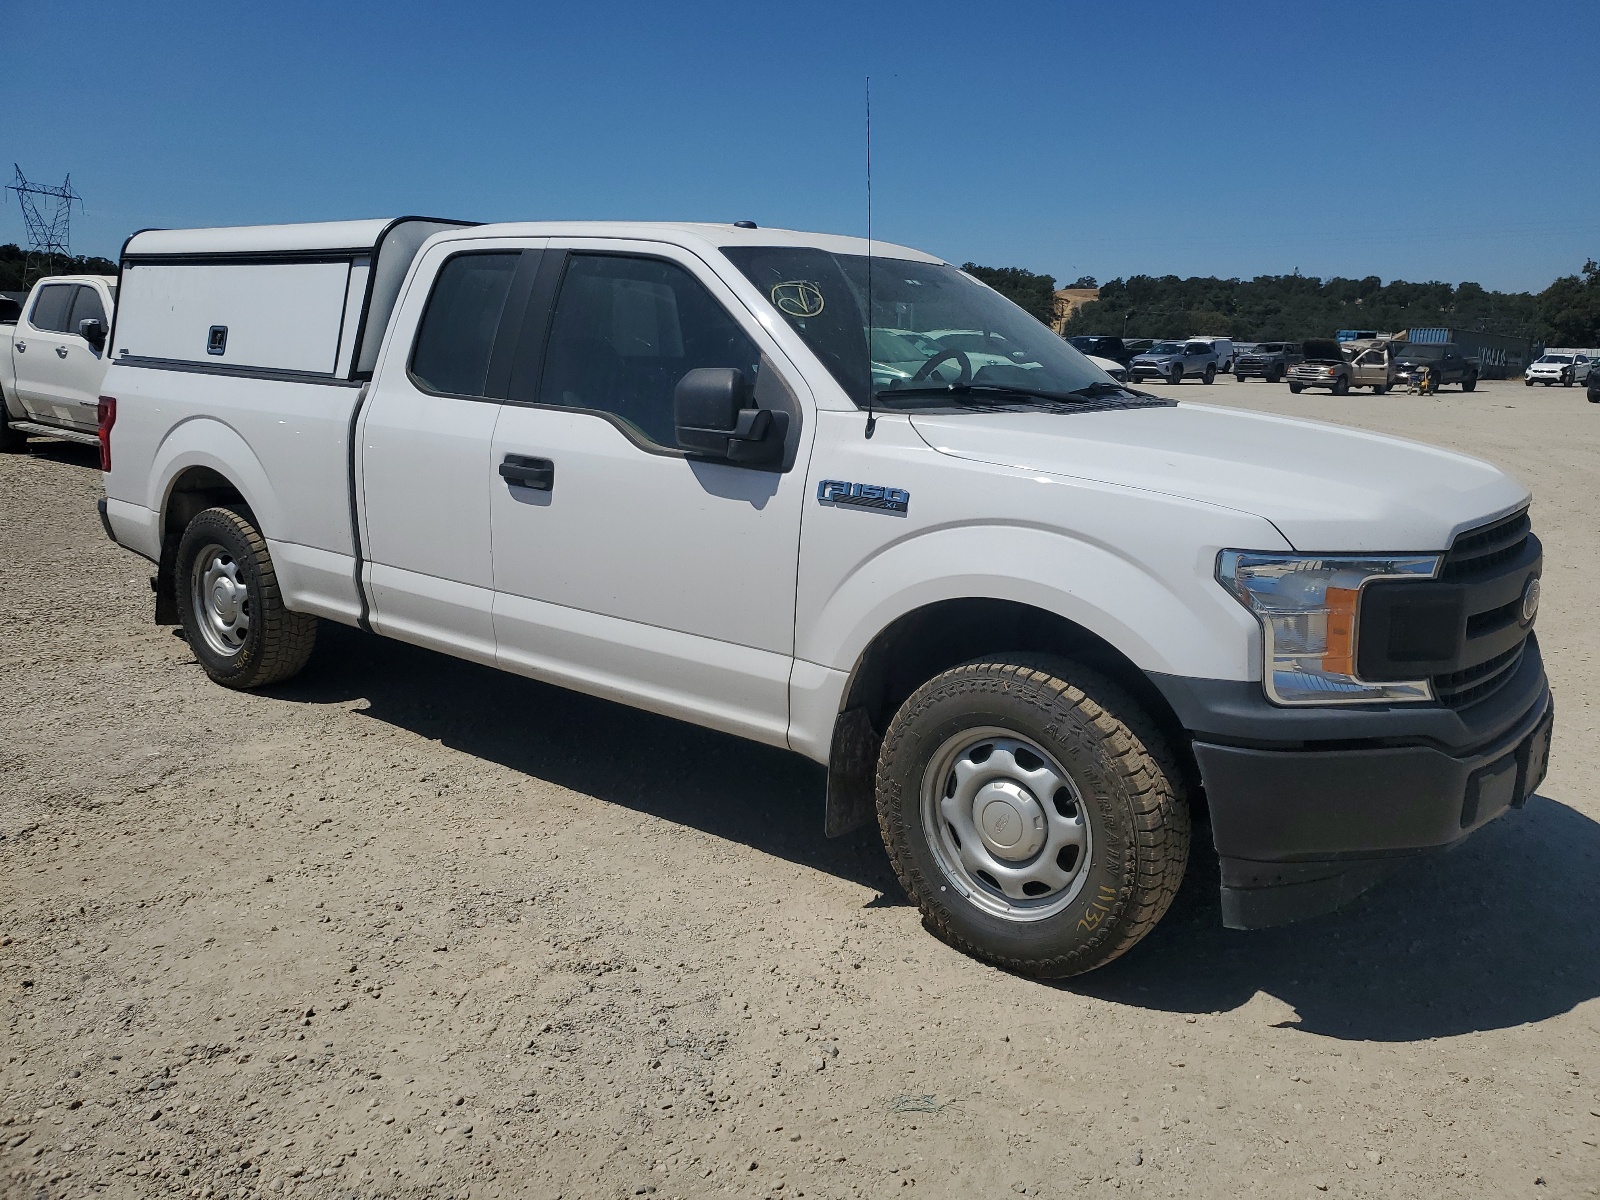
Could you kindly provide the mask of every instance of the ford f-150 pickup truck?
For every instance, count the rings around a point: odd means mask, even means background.
[[[47,277],[35,284],[14,326],[0,326],[0,449],[17,449],[31,433],[92,444],[97,443],[97,409],[101,382],[106,371],[105,348],[115,301],[117,279],[88,275]]]
[[[476,226],[405,220],[138,233],[122,252],[121,301],[100,411],[109,536],[153,561],[156,620],[181,625],[199,665],[221,685],[243,689],[289,678],[308,660],[320,620],[335,621],[791,750],[826,765],[825,831],[836,834],[875,820],[897,874],[934,932],[965,951],[1019,973],[1063,977],[1104,964],[1137,943],[1168,909],[1192,851],[1220,856],[1223,921],[1254,928],[1331,910],[1426,851],[1450,846],[1528,798],[1546,772],[1553,708],[1534,632],[1542,558],[1524,486],[1486,462],[1365,432],[1130,392],[1024,311],[949,264],[912,249],[853,238],[716,224],[535,223]],[[1208,844],[1191,848],[1191,812],[1204,803]],[[977,331],[983,351],[949,341],[950,331]]]

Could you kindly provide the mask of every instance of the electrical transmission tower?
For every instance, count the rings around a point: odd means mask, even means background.
[[[70,217],[73,203],[82,204],[82,198],[72,190],[69,173],[60,187],[49,187],[29,182],[18,165],[14,164],[16,182],[5,189],[16,192],[23,215],[29,242],[24,268],[24,285],[28,286],[40,276],[56,273],[57,261],[70,259]],[[46,201],[51,199],[55,202],[49,216],[45,216]]]

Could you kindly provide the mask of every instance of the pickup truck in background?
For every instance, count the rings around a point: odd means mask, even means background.
[[[1398,378],[1405,378],[1412,372],[1425,367],[1430,371],[1433,389],[1450,384],[1458,384],[1463,392],[1475,391],[1479,375],[1478,364],[1464,355],[1459,346],[1452,343],[1400,343],[1394,347],[1391,357],[1394,370]]]
[[[1276,383],[1286,377],[1290,368],[1302,360],[1303,355],[1299,344],[1287,342],[1264,342],[1256,344],[1237,358],[1233,368],[1236,381],[1243,382],[1248,378],[1257,377],[1268,383]]]
[[[797,752],[827,767],[824,829],[832,835],[875,821],[897,875],[934,933],[967,953],[1020,973],[1056,978],[1096,968],[1136,945],[1168,909],[1192,853],[1220,856],[1223,921],[1247,929],[1321,913],[1525,802],[1545,775],[1554,712],[1534,630],[1542,560],[1524,486],[1486,462],[1369,433],[1128,391],[1029,314],[945,262],[905,247],[838,236],[715,224],[537,223],[475,226],[408,220],[138,233],[124,247],[119,319],[100,406],[108,535],[153,562],[157,621],[180,624],[198,663],[219,685],[248,689],[289,678],[305,664],[325,619]],[[1203,787],[1210,835],[1191,845],[1190,809]]]
[[[113,276],[48,276],[34,285],[15,324],[0,326],[0,449],[17,449],[31,433],[91,444],[97,444],[97,411],[100,387],[107,365],[105,350],[114,311],[117,281]]]

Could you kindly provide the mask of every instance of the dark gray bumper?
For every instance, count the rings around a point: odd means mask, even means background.
[[[1548,758],[1553,706],[1536,644],[1531,638],[1517,675],[1495,695],[1463,711],[1431,706],[1331,709],[1287,709],[1270,706],[1257,685],[1153,677],[1190,731],[1210,810],[1213,838],[1221,863],[1223,920],[1231,928],[1261,928],[1333,911],[1421,854],[1447,848],[1526,799],[1542,779]]]

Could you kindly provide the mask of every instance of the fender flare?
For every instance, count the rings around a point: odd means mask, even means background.
[[[284,523],[283,505],[257,456],[238,432],[214,417],[200,416],[181,421],[168,432],[153,456],[146,506],[158,515],[158,528],[164,530],[174,485],[183,472],[195,467],[206,467],[226,479],[244,498],[264,536],[271,537]]]

